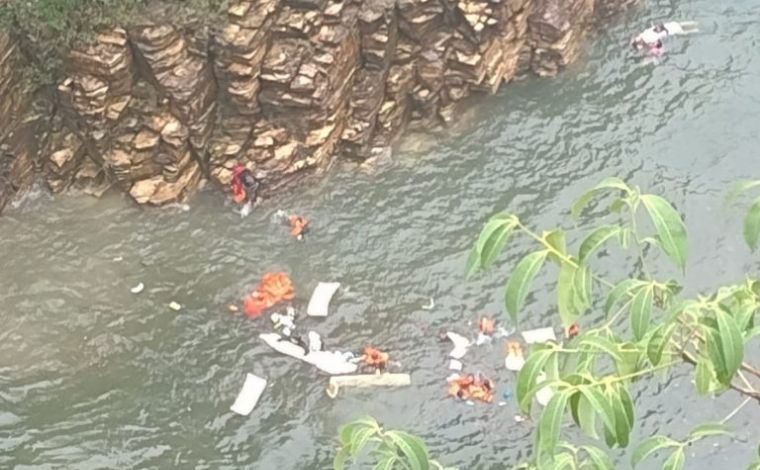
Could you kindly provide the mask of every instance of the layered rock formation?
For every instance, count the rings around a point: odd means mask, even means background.
[[[578,56],[583,36],[595,14],[606,16],[635,0],[232,0],[223,23],[211,30],[195,25],[173,24],[167,9],[100,35],[87,49],[70,52],[68,74],[55,91],[55,110],[33,117],[34,101],[17,73],[22,56],[8,34],[0,33],[0,143],[4,152],[0,160],[0,208],[10,195],[30,184],[36,166],[53,192],[76,186],[98,195],[113,183],[139,203],[163,204],[188,198],[205,177],[224,186],[231,180],[231,168],[239,162],[249,167],[262,182],[264,192],[271,192],[310,170],[323,169],[336,155],[363,160],[385,149],[404,128],[452,122],[463,99],[474,92],[495,92],[501,84],[528,74],[554,75]]]

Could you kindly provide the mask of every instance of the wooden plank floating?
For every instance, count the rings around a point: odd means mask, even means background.
[[[344,375],[331,377],[326,391],[331,398],[335,398],[338,392],[341,387],[361,387],[359,388],[381,386],[390,387],[407,386],[411,385],[411,379],[409,374],[401,373],[386,373],[384,374]]]

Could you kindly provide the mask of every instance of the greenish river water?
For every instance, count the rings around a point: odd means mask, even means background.
[[[483,221],[498,209],[514,211],[535,228],[552,228],[558,219],[570,226],[568,202],[603,176],[617,175],[672,200],[685,215],[690,232],[691,261],[684,280],[693,292],[758,274],[759,255],[751,255],[741,239],[741,211],[722,205],[727,187],[738,179],[756,177],[760,139],[760,0],[654,1],[613,21],[612,26],[591,36],[582,58],[559,78],[511,84],[495,97],[481,99],[448,131],[406,137],[394,154],[394,162],[370,174],[335,166],[329,174],[262,206],[242,222],[214,191],[202,192],[190,202],[190,210],[138,208],[116,193],[99,200],[34,191],[5,212],[0,228],[0,468],[188,468],[329,469],[340,424],[365,413],[423,436],[443,462],[467,469],[501,469],[527,455],[532,425],[514,423],[516,405],[470,406],[446,398],[447,346],[436,342],[439,328],[473,333],[472,321],[482,314],[502,316],[502,287],[509,266],[529,247],[523,239],[512,244],[496,270],[465,283],[462,274],[467,253]],[[331,315],[324,320],[306,319],[300,325],[321,331],[328,347],[357,350],[368,344],[383,346],[412,374],[412,387],[386,391],[344,390],[335,401],[325,395],[326,378],[311,367],[272,352],[256,338],[270,323],[229,314],[226,307],[250,290],[264,272],[274,270],[289,272],[297,288],[296,305],[303,310],[318,280],[339,280],[346,288],[335,298]],[[657,432],[682,436],[693,423],[724,418],[741,400],[732,392],[715,399],[697,398],[686,367],[668,381],[652,380],[637,385],[638,422],[633,441]],[[690,448],[687,468],[745,468],[757,447],[758,406],[750,405],[730,421],[736,436]],[[629,36],[656,18],[699,20],[702,33],[668,42],[668,56],[657,66],[631,59],[625,46]],[[502,346],[476,348],[467,358],[468,368],[492,375],[501,391],[514,386],[514,377],[503,368]],[[255,411],[247,418],[228,411],[248,371],[269,378],[270,384]],[[551,277],[541,274],[526,308],[525,327],[541,326],[553,319]],[[279,208],[305,215],[313,221],[313,233],[304,244],[294,241],[268,217]],[[627,274],[619,260],[602,257],[597,263],[612,279]],[[615,451],[619,468],[629,468],[626,453]],[[433,312],[420,309],[430,296],[437,302]],[[139,296],[128,290],[140,281],[147,287]],[[166,307],[173,299],[184,306],[178,314]]]

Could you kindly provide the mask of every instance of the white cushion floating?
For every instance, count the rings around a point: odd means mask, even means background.
[[[266,380],[255,375],[248,373],[244,384],[230,410],[238,414],[245,416],[249,415],[252,411],[263,393],[267,383]]]
[[[258,335],[267,345],[279,352],[308,363],[331,375],[337,375],[350,374],[356,372],[358,365],[349,361],[346,356],[338,352],[328,351],[311,351],[307,354],[301,347],[289,341],[276,333],[267,333]]]
[[[328,314],[328,310],[329,304],[336,291],[340,288],[340,283],[336,282],[320,282],[315,289],[312,295],[307,308],[307,315],[317,317],[326,317]]]

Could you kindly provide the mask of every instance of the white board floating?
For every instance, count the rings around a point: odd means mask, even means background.
[[[245,416],[249,415],[255,407],[263,392],[267,384],[266,380],[255,375],[248,373],[244,384],[230,410],[238,414]]]
[[[383,374],[349,375],[334,376],[330,378],[327,393],[331,398],[335,398],[338,392],[341,387],[362,387],[385,386],[391,387],[402,386],[408,386],[412,383],[409,374],[397,374],[385,373]]]
[[[521,333],[525,341],[529,344],[540,343],[544,343],[550,341],[556,342],[557,340],[556,336],[552,327],[545,327],[532,330],[524,331]]]
[[[267,333],[258,335],[265,343],[275,350],[281,353],[308,363],[331,375],[337,375],[350,374],[356,372],[358,365],[350,362],[343,354],[333,351],[312,351],[307,354],[301,347],[289,341],[276,333]]]
[[[455,359],[461,359],[466,354],[471,343],[468,339],[463,336],[453,332],[447,332],[446,334],[450,341],[452,341],[454,348],[449,354],[449,356]]]
[[[310,299],[307,309],[307,315],[317,317],[327,317],[329,304],[336,291],[340,288],[340,283],[336,282],[320,282],[315,289]]]

